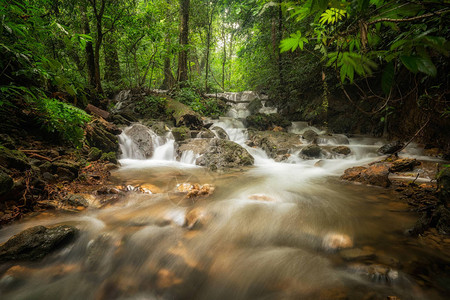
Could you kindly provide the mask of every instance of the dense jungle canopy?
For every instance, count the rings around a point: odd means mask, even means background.
[[[448,35],[448,1],[384,1],[380,0],[324,1],[276,1],[254,0],[243,1],[157,0],[83,0],[79,1],[47,0],[25,1],[2,0],[0,6],[1,25],[0,90],[0,104],[3,110],[26,104],[38,124],[76,144],[81,137],[78,128],[87,121],[87,116],[73,107],[85,108],[89,103],[106,108],[111,97],[120,90],[134,88],[174,90],[191,106],[202,109],[201,94],[209,92],[254,90],[268,94],[289,118],[325,124],[342,132],[360,131],[377,135],[388,132],[401,135],[412,132],[431,119],[429,127],[439,127],[437,120],[448,119]],[[435,138],[445,144],[445,138],[439,133]],[[338,114],[353,112],[342,119]]]

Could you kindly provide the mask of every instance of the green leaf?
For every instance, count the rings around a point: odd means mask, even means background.
[[[389,62],[391,63],[387,64],[383,71],[381,81],[381,85],[383,92],[387,95],[389,94],[392,86],[393,86],[395,71],[393,62]]]
[[[419,71],[426,74],[431,76],[434,77],[437,75],[437,70],[435,66],[432,61],[428,58],[424,57],[419,57],[418,61],[417,62],[417,66]]]
[[[417,73],[419,69],[418,68],[417,61],[417,57],[413,56],[400,56],[400,59],[404,66],[410,71],[414,73]]]

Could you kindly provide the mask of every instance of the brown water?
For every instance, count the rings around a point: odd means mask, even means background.
[[[312,167],[312,161],[299,164],[284,164],[270,163],[227,174],[210,173],[204,169],[175,164],[156,164],[146,167],[133,165],[120,169],[112,175],[116,185],[142,185],[158,193],[152,195],[129,192],[116,203],[101,209],[90,208],[81,214],[46,214],[0,230],[0,243],[23,229],[34,225],[73,224],[80,228],[81,234],[74,244],[35,263],[9,264],[1,266],[0,299],[384,299],[388,296],[396,296],[402,299],[445,299],[449,290],[448,257],[422,246],[417,239],[405,236],[404,231],[413,225],[417,216],[409,212],[406,204],[397,199],[390,190],[341,182],[336,175],[328,169]],[[327,240],[331,236],[348,236],[356,247],[371,254],[370,258],[345,261],[342,250],[331,250]],[[209,197],[187,198],[184,193],[175,193],[177,184],[186,183],[212,184],[216,190]],[[186,214],[190,215],[192,228],[188,228],[185,223]]]

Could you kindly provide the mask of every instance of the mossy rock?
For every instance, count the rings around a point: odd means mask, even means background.
[[[117,152],[119,149],[118,137],[108,131],[106,127],[99,121],[95,121],[88,124],[86,131],[86,138],[87,142],[91,147],[95,147],[105,152]]]
[[[247,124],[249,128],[251,128],[262,131],[270,129],[275,127],[279,127],[286,128],[290,126],[291,122],[287,120],[279,114],[278,113],[270,114],[264,114],[258,113],[248,116],[246,119]]]
[[[437,176],[438,187],[439,197],[442,201],[447,202],[450,198],[450,168],[448,167],[444,167],[439,173]]]
[[[117,157],[115,152],[111,152],[107,153],[103,153],[101,156],[100,160],[105,161],[111,162],[112,163],[117,164]]]
[[[255,99],[248,104],[247,108],[250,112],[251,114],[255,114],[263,107],[262,103],[260,99]]]
[[[7,174],[0,170],[0,195],[3,195],[9,192],[12,188],[14,184],[13,179]]]
[[[16,169],[22,171],[32,168],[31,167],[30,163],[27,157],[21,152],[17,150],[12,150],[7,148],[3,146],[0,146],[0,165],[7,168],[12,169]]]
[[[254,164],[254,159],[245,148],[234,142],[215,138],[211,140],[211,141],[208,149],[206,153],[197,159],[196,164],[201,166],[205,166],[214,171],[219,170],[231,168],[236,168],[244,166],[249,166]]]
[[[180,142],[178,141],[183,141],[191,138],[191,133],[190,129],[184,126],[180,127],[177,127],[172,129],[172,134],[174,137],[175,141]]]
[[[95,161],[101,158],[102,154],[102,151],[99,149],[95,147],[92,147],[89,152],[88,155],[88,161]]]
[[[310,145],[308,146],[307,146],[301,150],[301,154],[309,158],[317,158],[321,157],[322,151],[322,150],[319,146],[315,145]]]

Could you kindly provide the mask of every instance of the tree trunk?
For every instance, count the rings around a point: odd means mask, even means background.
[[[120,67],[118,54],[114,38],[110,35],[106,38],[104,47],[105,63],[105,80],[112,83],[116,84],[116,85],[120,83],[121,76],[120,72]]]
[[[187,66],[188,50],[187,48],[189,40],[189,29],[188,25],[189,21],[189,14],[190,0],[180,0],[180,30],[179,43],[181,47],[181,51],[180,51],[178,59],[178,74],[177,79],[180,83],[184,82],[188,80],[188,71]]]
[[[175,83],[175,79],[172,73],[171,67],[171,63],[169,55],[166,55],[165,59],[164,60],[164,79],[162,84],[160,88],[163,90],[171,90]]]
[[[88,83],[90,88],[93,89],[95,88],[95,70],[94,53],[93,46],[91,41],[87,41],[85,49],[86,53],[86,62],[88,74]],[[80,9],[82,20],[83,26],[83,30],[84,34],[90,35],[91,31],[90,30],[89,21],[86,15],[86,8],[84,5],[80,5]]]
[[[280,99],[284,99],[286,98],[284,94],[285,92],[285,84],[283,66],[283,59],[282,55],[278,49],[277,51],[278,55],[277,56],[278,71],[279,75],[280,89]],[[278,28],[277,41],[277,45],[280,45],[281,41],[283,37],[283,17],[282,6],[283,0],[279,0],[278,13]]]

